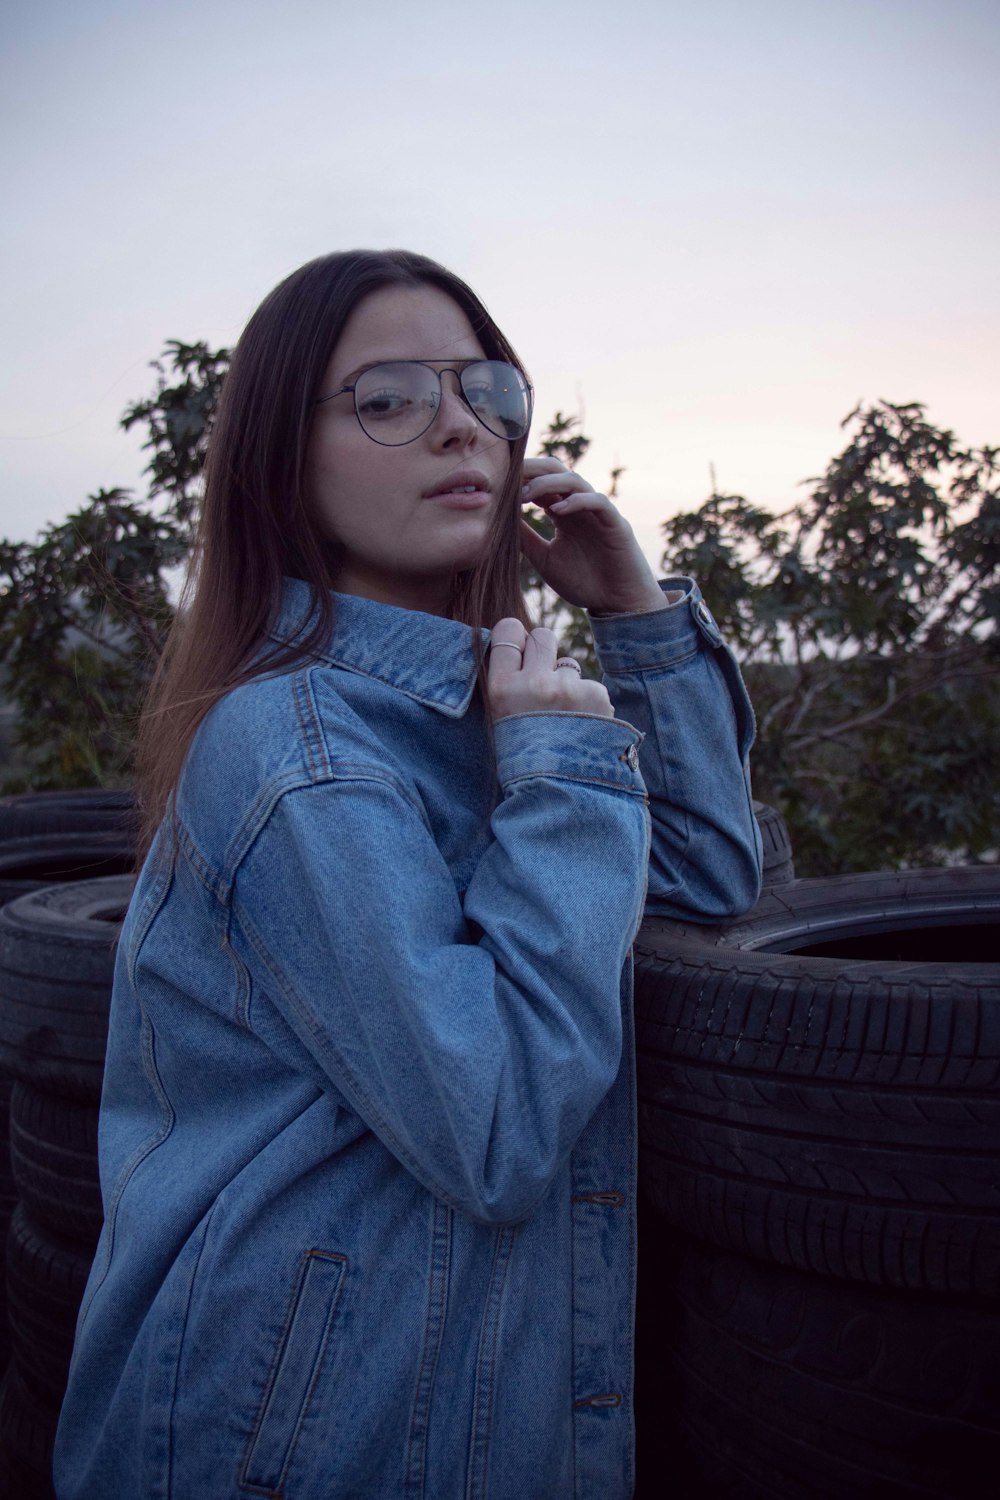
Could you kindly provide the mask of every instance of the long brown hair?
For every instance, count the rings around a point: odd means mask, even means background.
[[[178,611],[148,695],[139,726],[138,771],[140,814],[139,863],[143,861],[177,784],[187,750],[202,718],[226,692],[262,673],[314,658],[329,640],[334,621],[336,552],[315,526],[305,499],[306,456],[315,403],[329,362],[351,313],[364,296],[386,286],[431,284],[449,295],[464,311],[487,357],[524,367],[478,297],[460,278],[429,258],[406,251],[349,251],[321,257],[296,270],[269,294],[251,318],[234,351],[214,419],[206,457],[204,493],[197,534]],[[511,443],[511,465],[480,561],[454,578],[448,615],[472,626],[477,675],[492,744],[484,652],[478,629],[509,615],[531,624],[519,583],[520,472],[527,436]],[[309,584],[317,622],[294,648],[263,650],[278,614],[284,574]]]

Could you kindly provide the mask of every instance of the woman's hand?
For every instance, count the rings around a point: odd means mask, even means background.
[[[594,491],[582,477],[551,456],[525,459],[522,503],[539,505],[556,525],[555,536],[548,542],[521,518],[521,544],[524,555],[549,587],[570,603],[601,613],[635,613],[664,608],[668,602],[635,538],[632,528],[608,498]]]
[[[557,638],[551,629],[539,626],[529,633],[518,619],[507,616],[492,629],[488,667],[488,696],[494,717],[534,711],[576,712],[614,717],[614,710],[607,691],[602,684],[590,679],[583,679],[576,664],[561,665],[557,660]],[[562,658],[561,662],[570,664],[571,658]]]

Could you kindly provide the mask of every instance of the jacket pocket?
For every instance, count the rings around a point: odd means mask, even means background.
[[[324,1361],[339,1302],[348,1257],[331,1252],[311,1249],[305,1253],[251,1442],[240,1476],[240,1488],[272,1497],[281,1493],[291,1455]]]

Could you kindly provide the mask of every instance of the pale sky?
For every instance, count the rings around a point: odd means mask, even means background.
[[[929,418],[971,444],[1000,443],[998,152],[1000,3],[984,0],[564,0],[355,4],[323,0],[13,0],[0,20],[0,181],[5,225],[0,262],[0,536],[27,539],[103,485],[142,486],[139,436],[118,430],[122,408],[151,389],[149,364],[169,338],[231,345],[262,295],[298,264],[336,248],[404,246],[439,258],[476,287],[527,363],[536,391],[536,434],[556,410],[582,411],[593,446],[581,469],[599,490],[616,462],[627,466],[618,502],[654,563],[660,557],[658,522],[705,499],[713,463],[720,488],[779,507],[844,444],[839,422],[859,400],[925,401]]]

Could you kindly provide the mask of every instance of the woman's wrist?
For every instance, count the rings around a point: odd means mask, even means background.
[[[650,613],[667,608],[681,601],[684,596],[683,591],[673,590],[666,592],[658,588],[655,594],[648,594],[639,599],[608,605],[600,609],[588,609],[588,613],[594,618],[603,618]]]

